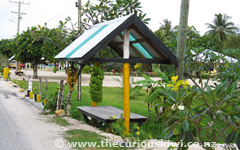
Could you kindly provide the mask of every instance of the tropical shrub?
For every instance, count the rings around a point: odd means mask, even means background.
[[[3,71],[4,67],[2,66],[0,66],[0,75],[2,76],[3,75]]]
[[[173,77],[172,80],[173,84],[166,85],[172,89],[170,90],[163,91],[167,98],[165,103],[156,104],[165,107],[165,111],[163,116],[167,119],[165,123],[169,125],[166,129],[168,132],[165,138],[167,139],[174,138],[178,142],[182,141],[186,145],[181,145],[180,149],[186,149],[189,142],[197,142],[204,146],[204,142],[223,142],[227,144],[236,143],[239,148],[240,146],[240,114],[239,110],[240,110],[239,104],[240,100],[240,90],[237,89],[237,84],[235,81],[231,86],[229,82],[224,82],[211,88],[207,83],[205,84],[206,90],[199,89],[195,86],[191,88],[190,86],[186,86],[187,83],[181,80],[176,82],[177,77]],[[213,145],[209,145],[209,147],[204,147],[205,149],[211,149]]]
[[[123,138],[127,138],[129,142],[130,141],[136,141],[140,140],[151,139],[151,135],[149,135],[144,131],[145,129],[137,125],[139,124],[135,123],[131,123],[129,127],[129,134],[127,135],[126,136],[125,132],[124,120],[121,113],[121,118],[117,120],[117,121],[110,124],[111,132],[112,133],[118,135],[119,135]],[[115,120],[115,116],[111,116],[111,119]]]
[[[47,97],[42,99],[42,101],[43,103],[45,98],[47,100],[44,106],[43,111],[50,110],[49,114],[50,113],[54,113],[56,110],[57,106],[58,92],[57,90],[55,93],[51,94]],[[63,103],[62,108],[65,109],[66,107],[66,103],[64,100]]]
[[[148,108],[149,114],[148,112],[148,117],[150,117],[150,107],[154,107],[157,119],[159,117],[161,112],[159,111],[160,107],[155,104],[157,104],[163,102],[165,97],[164,96],[162,92],[164,89],[167,83],[169,83],[169,81],[168,76],[160,71],[156,68],[153,67],[153,71],[157,74],[157,76],[161,78],[161,80],[156,81],[151,79],[150,77],[143,73],[142,76],[143,77],[146,79],[142,80],[138,81],[133,83],[138,85],[133,88],[132,88],[130,92],[130,96],[133,96],[138,93],[141,89],[145,88],[147,89],[146,92],[147,92],[149,96],[145,99],[145,102],[148,103]]]
[[[165,135],[165,139],[169,139],[178,142],[183,142],[179,145],[179,149],[188,149],[188,142],[197,142],[205,148],[208,149],[212,149],[214,145],[205,145],[204,142],[209,142],[212,144],[215,142],[226,143],[226,147],[230,148],[228,144],[234,143],[240,148],[240,105],[239,107],[240,99],[240,89],[237,88],[237,82],[230,83],[226,81],[217,85],[216,83],[211,88],[206,82],[204,86],[205,89],[195,86],[188,85],[188,81],[178,80],[177,76],[171,77],[171,81],[168,80],[167,76],[159,71],[153,71],[157,72],[163,80],[155,81],[144,75],[145,80],[134,82],[142,86],[136,86],[132,93],[143,87],[147,87],[147,92],[150,88],[149,96],[146,98],[146,102],[155,102],[153,104],[158,111],[160,106],[164,108],[162,112],[157,119],[164,123],[164,125],[160,123],[159,125],[166,128],[167,133]]]
[[[227,81],[231,84],[235,82],[240,80],[240,64],[239,62],[231,63],[227,62],[227,63],[224,64],[226,65],[222,65],[222,66],[218,68],[218,73],[214,79],[214,80],[219,79],[222,83],[223,81]]]
[[[226,60],[224,59],[224,55],[216,55],[213,51],[206,49],[203,47],[198,47],[200,48],[188,49],[186,50],[185,65],[185,70],[184,74],[186,78],[190,79],[198,88],[205,89],[205,86],[202,81],[204,80],[202,79],[207,79],[206,82],[209,83],[211,77],[215,75],[216,73],[217,72],[212,73],[212,70],[218,70],[219,66],[223,66],[222,65]]]
[[[88,65],[84,66],[84,68],[82,69],[82,73],[84,73],[89,74],[91,70],[91,67]]]
[[[53,70],[54,74],[55,73],[60,70],[56,67],[54,67]]]

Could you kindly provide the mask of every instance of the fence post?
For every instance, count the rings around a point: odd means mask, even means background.
[[[46,82],[46,99],[48,96],[48,83],[47,78],[45,78]]]

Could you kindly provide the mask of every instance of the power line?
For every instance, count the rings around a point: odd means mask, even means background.
[[[57,17],[61,14],[68,10],[69,9],[75,5],[73,5],[71,4],[70,6],[65,9],[61,12],[59,13],[55,16],[49,20],[48,19],[47,23],[51,21]]]

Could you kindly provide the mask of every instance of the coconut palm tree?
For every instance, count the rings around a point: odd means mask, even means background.
[[[156,31],[154,32],[157,37],[162,41],[163,41],[170,38],[172,34],[172,27],[171,23],[173,23],[167,19],[165,19],[164,18],[163,23],[159,23],[161,24],[160,28]]]
[[[232,17],[225,15],[227,14],[222,15],[220,12],[219,14],[215,14],[215,17],[213,23],[214,24],[206,23],[207,26],[210,30],[205,33],[206,34],[210,33],[211,34],[216,34],[220,43],[223,41],[225,41],[228,34],[235,34],[238,30],[238,28],[234,26],[234,23],[229,21],[231,18]]]

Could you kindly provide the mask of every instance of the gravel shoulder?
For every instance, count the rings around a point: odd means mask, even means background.
[[[7,98],[1,98],[5,95],[1,94],[0,105],[6,113],[4,113],[4,117],[7,117],[8,122],[7,125],[16,124],[18,129],[16,129],[18,136],[12,135],[9,131],[9,137],[5,137],[6,144],[11,146],[13,144],[14,140],[19,139],[18,143],[25,143],[20,147],[24,147],[24,149],[45,150],[52,150],[57,149],[54,143],[58,140],[64,141],[64,143],[68,143],[64,138],[64,131],[75,129],[79,129],[93,131],[101,135],[106,136],[113,141],[121,141],[121,138],[118,137],[111,134],[108,134],[101,131],[80,121],[71,118],[65,117],[71,125],[66,127],[62,127],[54,123],[49,122],[53,117],[53,115],[43,115],[40,110],[28,102],[24,100],[24,96],[26,93],[19,92],[19,88],[13,87],[13,84],[9,84],[9,82],[6,82],[0,79],[0,91],[7,91],[9,94]],[[60,149],[69,150],[72,149],[68,147],[67,144],[64,144],[64,147]],[[15,93],[17,95],[12,95],[9,93]],[[0,126],[2,129],[2,122]]]

